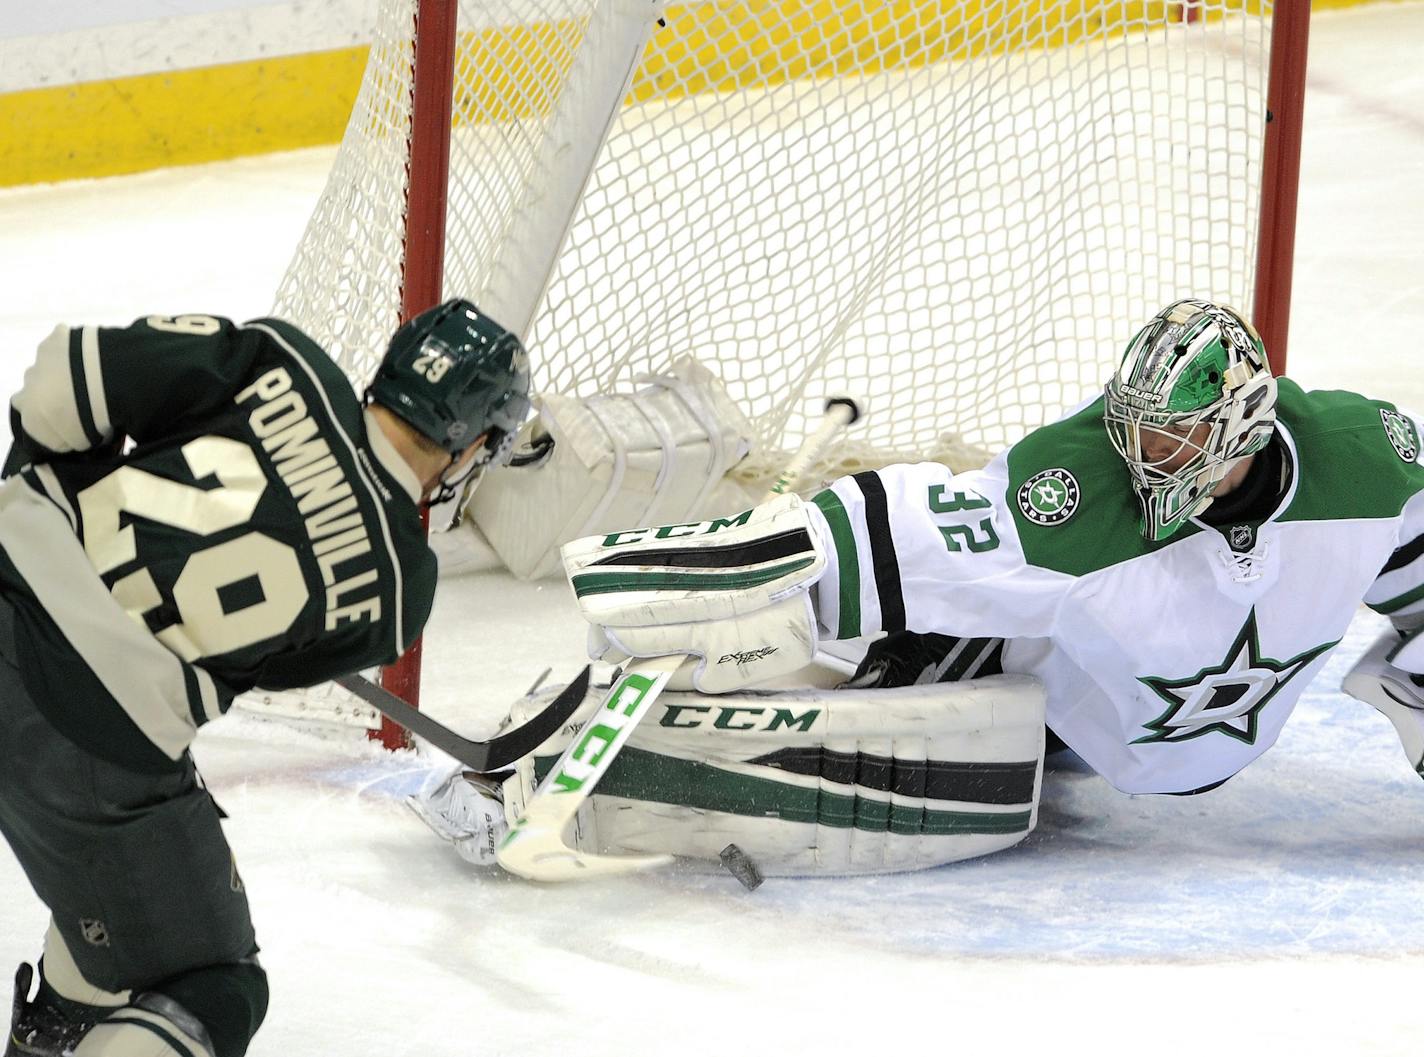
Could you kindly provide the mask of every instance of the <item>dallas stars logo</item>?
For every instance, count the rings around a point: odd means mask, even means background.
[[[1413,423],[1407,416],[1388,409],[1381,409],[1380,414],[1387,436],[1399,457],[1407,463],[1412,463],[1417,459],[1420,449],[1419,437]]]
[[[1041,525],[1055,525],[1068,520],[1076,510],[1079,502],[1079,485],[1074,476],[1066,469],[1054,468],[1039,472],[1026,480],[1018,489],[1017,498],[1021,512],[1031,522]]]
[[[1254,607],[1222,662],[1181,680],[1147,676],[1139,679],[1170,706],[1144,727],[1152,733],[1134,740],[1133,744],[1184,741],[1218,731],[1248,744],[1254,744],[1259,713],[1278,691],[1317,657],[1331,648],[1339,641],[1319,645],[1283,662],[1261,656]]]

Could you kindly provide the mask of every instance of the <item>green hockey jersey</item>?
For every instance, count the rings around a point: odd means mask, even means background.
[[[44,341],[11,406],[14,440],[0,497],[0,588],[17,612],[16,633],[28,691],[54,726],[90,751],[136,769],[161,770],[181,758],[199,726],[223,713],[235,695],[256,686],[277,689],[305,686],[396,658],[418,635],[431,609],[436,565],[420,520],[417,477],[365,412],[344,375],[314,342],[289,324],[268,318],[241,325],[217,317],[192,315],[141,319],[128,328],[59,327]]]
[[[1196,519],[1164,542],[1144,540],[1130,480],[1103,427],[1101,399],[1033,433],[980,470],[956,475],[936,464],[898,466],[839,479],[815,499],[813,521],[834,557],[816,589],[817,612],[827,634],[846,639],[884,629],[1006,638],[1003,669],[1038,676],[1047,685],[1047,724],[1093,768],[1126,793],[1198,790],[1228,778],[1272,745],[1298,699],[1364,601],[1380,612],[1407,619],[1424,611],[1424,482],[1418,422],[1389,404],[1342,392],[1307,392],[1281,379],[1277,430],[1292,477],[1275,509],[1262,522],[1214,527]]]

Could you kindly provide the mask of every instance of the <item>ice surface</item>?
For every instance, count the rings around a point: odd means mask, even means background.
[[[1424,785],[1409,771],[1389,723],[1333,687],[1383,622],[1363,613],[1269,754],[1220,790],[1201,798],[1125,797],[1071,764],[1049,770],[1039,830],[1015,850],[932,872],[858,880],[770,881],[751,894],[726,873],[685,868],[582,887],[541,887],[475,872],[430,836],[400,800],[421,781],[425,760],[235,715],[204,731],[196,755],[221,804],[250,894],[275,998],[254,1057],[538,1055],[994,1052],[1218,1054],[1400,1054],[1417,1050],[1424,951]],[[1424,3],[1400,3],[1316,14],[1313,27],[1289,372],[1309,387],[1352,387],[1424,410],[1424,195]],[[0,194],[0,383],[12,391],[36,344],[54,323],[114,323],[152,312],[263,313],[331,161],[325,150]],[[546,665],[566,678],[581,664],[582,629],[557,581],[535,586],[485,572],[445,583],[427,641],[426,708],[474,735],[485,732]],[[0,860],[0,968],[36,954],[46,917],[8,854]]]

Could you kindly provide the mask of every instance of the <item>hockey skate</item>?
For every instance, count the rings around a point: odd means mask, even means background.
[[[34,976],[34,968],[25,962],[17,969],[11,1027],[3,1057],[66,1057],[93,1025],[93,1021],[73,1019],[63,1007],[69,1005],[42,984],[34,1000],[28,998]]]
[[[495,850],[507,831],[500,777],[482,775],[458,768],[428,789],[407,799],[408,805],[441,839],[453,844],[457,853],[465,860],[479,866],[497,866]]]
[[[1388,718],[1397,730],[1410,766],[1424,778],[1424,687],[1417,681],[1424,677],[1416,676],[1391,664],[1386,657],[1400,642],[1398,635],[1387,633],[1379,638],[1342,680],[1343,692],[1373,706]]]

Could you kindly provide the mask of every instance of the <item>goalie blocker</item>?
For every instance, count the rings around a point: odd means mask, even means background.
[[[740,513],[703,522],[622,531],[574,540],[562,548],[565,569],[581,613],[590,623],[589,656],[616,664],[635,658],[689,655],[669,682],[671,688],[723,693],[794,673],[812,661],[819,637],[809,589],[825,570],[826,556],[809,526],[804,501],[788,493]]]
[[[1044,746],[1044,694],[1038,681],[1024,676],[997,676],[968,682],[869,690],[764,690],[711,696],[688,691],[664,693],[573,821],[569,843],[580,850],[607,853],[667,853],[715,863],[728,844],[736,844],[766,876],[881,873],[925,868],[1001,850],[1021,841],[1036,824]],[[515,817],[580,727],[595,712],[606,689],[595,688],[567,726],[522,762],[503,786],[506,816]],[[546,706],[547,693],[519,701],[508,722],[517,725]]]

